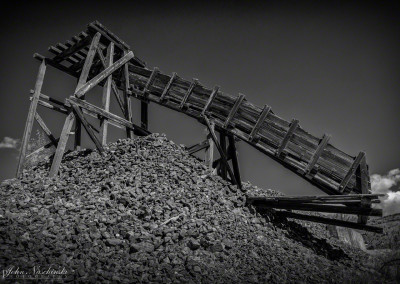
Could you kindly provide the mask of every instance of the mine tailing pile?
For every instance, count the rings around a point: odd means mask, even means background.
[[[186,152],[184,148],[169,141],[162,135],[153,134],[143,138],[120,140],[108,145],[102,157],[97,151],[87,150],[70,152],[65,156],[60,169],[60,177],[46,178],[50,163],[46,161],[32,168],[24,170],[21,178],[3,182],[0,191],[0,264],[2,268],[13,265],[28,269],[33,265],[50,265],[64,267],[70,272],[63,281],[86,282],[169,283],[173,282],[232,283],[280,283],[284,282],[331,283],[363,278],[381,283],[380,274],[367,265],[365,253],[346,247],[340,247],[338,242],[329,238],[322,225],[311,224],[308,228],[275,215],[273,210],[262,217],[245,205],[246,194],[262,191],[265,195],[272,196],[279,193],[269,190],[262,190],[245,183],[243,192],[218,176],[214,175],[200,162]]]

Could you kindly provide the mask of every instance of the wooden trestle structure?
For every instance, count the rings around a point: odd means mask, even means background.
[[[279,199],[249,199],[249,203],[260,208],[272,207],[281,209],[344,213],[359,215],[359,223],[346,224],[337,220],[337,225],[354,227],[372,230],[366,224],[368,215],[382,215],[381,210],[371,208],[371,203],[378,202],[377,195],[370,195],[370,182],[365,153],[361,152],[355,157],[345,153],[329,143],[330,135],[325,135],[321,138],[313,136],[301,127],[298,120],[286,121],[275,114],[268,105],[259,107],[246,100],[244,95],[233,96],[221,91],[219,87],[207,88],[196,79],[191,81],[183,79],[175,73],[171,75],[162,73],[158,68],[149,69],[144,62],[133,53],[128,45],[97,21],[88,25],[86,30],[66,42],[48,47],[53,56],[47,57],[35,53],[34,57],[41,62],[36,82],[35,89],[31,91],[31,103],[23,136],[22,145],[17,172],[17,177],[22,174],[33,124],[35,119],[51,141],[34,152],[50,147],[56,148],[49,176],[57,175],[70,134],[74,133],[75,149],[81,146],[81,128],[84,128],[100,153],[107,142],[107,131],[109,124],[126,130],[127,137],[131,138],[135,135],[148,135],[148,106],[151,102],[185,114],[196,119],[207,127],[209,134],[205,140],[187,148],[190,154],[207,149],[206,163],[211,167],[216,168],[221,176],[241,188],[241,180],[235,144],[238,140],[242,140],[290,170],[328,194],[330,198],[310,197],[308,202],[304,203],[304,197],[289,200]],[[47,65],[53,67],[76,78],[78,82],[74,93],[63,102],[42,93],[41,90]],[[37,111],[37,105],[65,114],[66,118],[59,138],[54,137]],[[98,84],[103,87],[102,106],[96,106],[85,101],[85,95]],[[139,99],[141,106],[141,119],[139,126],[132,119],[131,98]],[[114,95],[124,117],[110,113],[110,95]],[[99,119],[99,130],[87,120],[86,115]],[[214,161],[213,156],[213,144],[217,149],[221,158]],[[292,212],[286,212],[287,217],[303,219]],[[332,200],[338,201],[335,206],[331,206]],[[315,220],[311,221],[326,223],[326,220]],[[349,196],[358,196],[349,202]],[[335,224],[335,220],[329,219],[330,224]]]

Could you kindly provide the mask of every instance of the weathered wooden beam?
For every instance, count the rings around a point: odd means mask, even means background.
[[[210,107],[212,103],[216,97],[219,91],[220,86],[215,86],[212,91],[208,100],[203,109],[201,113],[202,116],[206,115],[206,113]]]
[[[360,200],[365,198],[370,200],[385,196],[385,194],[349,194],[347,195],[330,195],[308,196],[284,196],[270,197],[266,197],[248,196],[247,198],[248,202],[259,201],[275,201],[279,202],[283,201],[304,202],[316,201],[339,200],[356,200],[360,201]]]
[[[222,159],[224,165],[226,166],[232,182],[233,184],[237,184],[235,177],[228,163],[225,152],[223,150],[218,142],[217,136],[216,135],[207,116],[204,116],[204,120],[208,129],[215,144],[219,152]]]
[[[173,84],[173,83],[177,76],[177,73],[175,72],[173,72],[171,77],[163,91],[160,97],[160,102],[163,102],[166,98],[167,95]]]
[[[293,119],[291,123],[288,131],[284,137],[276,153],[277,156],[281,156],[281,155],[283,151],[286,147],[289,142],[291,137],[292,137],[294,132],[298,126],[299,121],[294,119]]]
[[[108,112],[109,112],[110,106],[110,98],[111,88],[113,80],[112,79],[112,75],[110,75],[106,80],[106,82],[103,88],[102,105],[103,109]],[[105,146],[107,143],[108,125],[107,121],[103,118],[101,118],[100,121],[100,129],[101,145]],[[113,64],[114,47],[114,43],[111,42],[107,50],[107,57],[105,61],[106,65],[105,68]]]
[[[311,211],[331,213],[338,213],[359,215],[374,216],[382,216],[382,210],[380,209],[359,207],[351,206],[352,207],[347,206],[335,205],[314,204],[304,203],[284,203],[269,201],[252,201],[252,205],[256,207],[263,208],[270,208],[283,209],[305,211]]]
[[[235,102],[227,118],[224,123],[224,128],[230,127],[229,126],[230,124],[235,115],[239,109],[245,97],[245,95],[240,93]]]
[[[194,89],[199,83],[198,79],[193,79],[193,80],[187,91],[184,96],[184,97],[181,102],[179,108],[182,109],[184,108],[187,101],[192,93]]]
[[[123,72],[122,76],[123,76],[122,82],[123,81],[124,104],[125,106],[125,117],[128,121],[133,122],[133,117],[131,101],[130,92],[129,87],[130,89],[130,83],[129,74],[128,63],[124,64]],[[131,129],[130,128],[126,128],[127,137],[129,138],[133,138],[133,133]],[[128,54],[125,50],[124,52],[124,58]],[[133,57],[133,53],[131,53],[132,55]]]
[[[84,117],[82,112],[79,108],[79,107],[73,104],[72,103],[72,107],[74,112],[76,116],[81,122],[89,136],[94,143],[99,152],[104,152],[104,148],[103,148],[101,143],[92,130]]]
[[[75,95],[82,86],[84,86],[87,80],[89,73],[90,69],[91,69],[94,57],[96,53],[99,42],[101,35],[100,33],[96,33],[96,35],[94,36],[90,45],[89,51],[85,60],[85,62],[79,78],[78,83],[75,90]]]
[[[344,192],[345,189],[352,176],[353,176],[360,164],[362,160],[365,156],[365,152],[360,152],[356,158],[355,159],[352,165],[348,171],[346,175],[341,182],[338,188],[338,191],[343,192]]]
[[[356,171],[356,181],[357,187],[361,189],[361,193],[366,194],[370,193],[371,189],[370,179],[365,154],[361,161],[359,166]],[[367,198],[362,198],[361,201],[361,206],[364,207],[371,207],[371,200]],[[358,218],[358,222],[362,224],[366,224],[368,221],[368,216],[359,216]]]
[[[53,146],[57,148],[58,143],[59,139],[58,137],[56,140],[56,144],[55,144],[51,141],[44,145],[40,147],[26,156],[26,159],[28,159],[32,156],[33,156],[38,153],[44,150],[45,149],[49,148]]]
[[[365,225],[360,224],[347,221],[340,220],[323,217],[310,215],[306,215],[285,211],[277,211],[275,212],[279,215],[284,216],[287,218],[291,218],[295,219],[308,221],[325,224],[343,227],[346,227],[354,229],[369,231],[377,233],[383,233],[383,228]]]
[[[66,100],[71,103],[75,104],[84,109],[85,109],[91,113],[95,114],[102,117],[106,118],[111,121],[124,127],[128,127],[133,130],[135,135],[140,135],[140,136],[152,134],[150,132],[138,126],[127,120],[116,115],[106,111],[100,108],[85,101],[83,101],[73,96]]]
[[[271,109],[272,108],[264,104],[264,106],[256,123],[251,131],[251,132],[249,136],[249,141],[254,141],[262,125],[262,124],[265,120]]]
[[[241,189],[242,189],[241,179],[239,165],[237,154],[235,139],[233,135],[228,135],[229,145],[228,150],[232,158],[232,162],[233,170],[237,184],[240,190]]]
[[[305,170],[305,174],[309,174],[317,162],[323,151],[327,145],[331,137],[330,135],[326,134],[325,133],[319,144],[316,150],[310,160]]]
[[[208,133],[207,137],[209,146],[206,151],[205,156],[205,164],[209,169],[213,169],[214,153],[214,143],[211,133],[207,129]],[[215,125],[212,121],[210,124],[211,129],[214,131],[215,127]]]
[[[67,117],[64,124],[62,131],[60,135],[60,138],[53,160],[49,174],[49,177],[53,177],[57,175],[66,146],[74,120],[75,120],[74,114],[71,112]]]
[[[226,134],[222,131],[218,134],[220,134],[219,141],[220,147],[226,158],[227,163],[221,163],[220,166],[219,171],[220,169],[220,174],[223,179],[227,179],[227,173],[228,159],[227,157],[228,155],[226,143]],[[222,154],[221,157],[222,159]]]
[[[155,79],[158,73],[160,73],[159,69],[156,67],[155,66],[144,88],[142,93],[145,98],[146,98],[146,94],[149,92],[150,88],[154,82]]]
[[[51,142],[55,145],[57,145],[56,139],[52,134],[50,130],[47,126],[44,121],[38,113],[36,111],[35,115],[35,119],[41,128],[45,133]]]
[[[76,91],[75,96],[79,98],[81,97],[107,77],[120,68],[126,63],[133,57],[133,53],[132,52],[128,52],[128,53],[108,67],[89,81],[83,85],[80,89]]]
[[[35,116],[38,103],[40,97],[41,89],[43,84],[46,68],[46,64],[44,59],[39,68],[39,69],[35,85],[35,93],[33,94],[33,98],[31,102],[23,135],[20,153],[17,168],[16,176],[17,178],[21,175],[24,165],[25,158],[30,138],[34,121]]]
[[[209,147],[209,142],[207,139],[203,141],[194,145],[187,147],[186,149],[191,156],[193,154],[200,151]]]

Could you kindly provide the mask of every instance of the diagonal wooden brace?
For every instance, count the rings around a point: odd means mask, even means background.
[[[75,94],[76,97],[80,98],[97,85],[103,80],[114,72],[120,68],[131,59],[132,59],[134,55],[132,51],[128,52],[128,53],[118,60],[115,63],[108,67],[89,81],[82,86]]]
[[[212,128],[209,120],[206,115],[205,117],[204,115],[204,119],[206,123],[206,125],[217,148],[219,152],[223,162],[225,165],[228,171],[230,177],[233,184],[237,184],[237,182],[232,170],[230,167],[226,157],[225,153],[218,142],[218,140],[214,130]]]

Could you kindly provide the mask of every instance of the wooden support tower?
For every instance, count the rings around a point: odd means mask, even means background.
[[[17,171],[17,177],[21,176],[25,159],[41,150],[51,147],[57,147],[48,176],[54,176],[58,174],[69,136],[74,134],[74,148],[80,148],[82,125],[99,153],[103,152],[108,139],[107,134],[109,125],[125,130],[128,137],[149,134],[148,104],[152,102],[194,118],[207,127],[208,133],[207,139],[186,149],[193,155],[202,150],[206,150],[205,162],[211,169],[217,167],[221,176],[241,188],[240,166],[237,155],[236,142],[242,140],[259,151],[326,193],[339,199],[330,200],[314,199],[308,202],[294,202],[281,199],[279,202],[268,200],[258,201],[258,208],[274,208],[278,210],[301,210],[325,212],[340,212],[359,215],[359,219],[357,225],[344,223],[318,218],[305,217],[293,212],[279,211],[282,216],[344,226],[373,230],[366,225],[369,215],[381,214],[370,206],[377,200],[369,197],[371,187],[365,152],[361,152],[355,157],[345,153],[329,143],[330,135],[325,135],[321,138],[314,136],[301,127],[298,120],[287,121],[275,114],[269,106],[259,107],[247,101],[244,95],[233,96],[221,91],[218,86],[211,89],[199,84],[198,79],[188,80],[179,77],[175,72],[170,75],[164,74],[157,68],[152,69],[147,68],[145,62],[136,56],[127,43],[96,21],[89,24],[85,30],[65,42],[52,45],[48,50],[54,56],[46,57],[36,53],[33,57],[41,63],[32,96],[28,115],[23,135]],[[57,69],[77,79],[77,86],[63,102],[42,93],[41,90],[47,65]],[[60,137],[56,138],[37,111],[38,106],[53,110],[66,116]],[[34,120],[49,138],[49,143],[26,155]],[[101,107],[88,103],[85,98],[95,86],[103,87]],[[141,111],[139,126],[133,122],[132,98],[139,100]],[[112,92],[122,113],[122,117],[110,112],[110,98]],[[98,119],[100,126],[98,130],[86,117]],[[344,196],[351,196],[356,194],[362,198],[349,200]],[[214,145],[221,156],[214,160]],[[217,131],[220,135],[220,140],[216,135]],[[71,131],[75,122],[75,130]],[[340,204],[334,203],[339,200]]]

